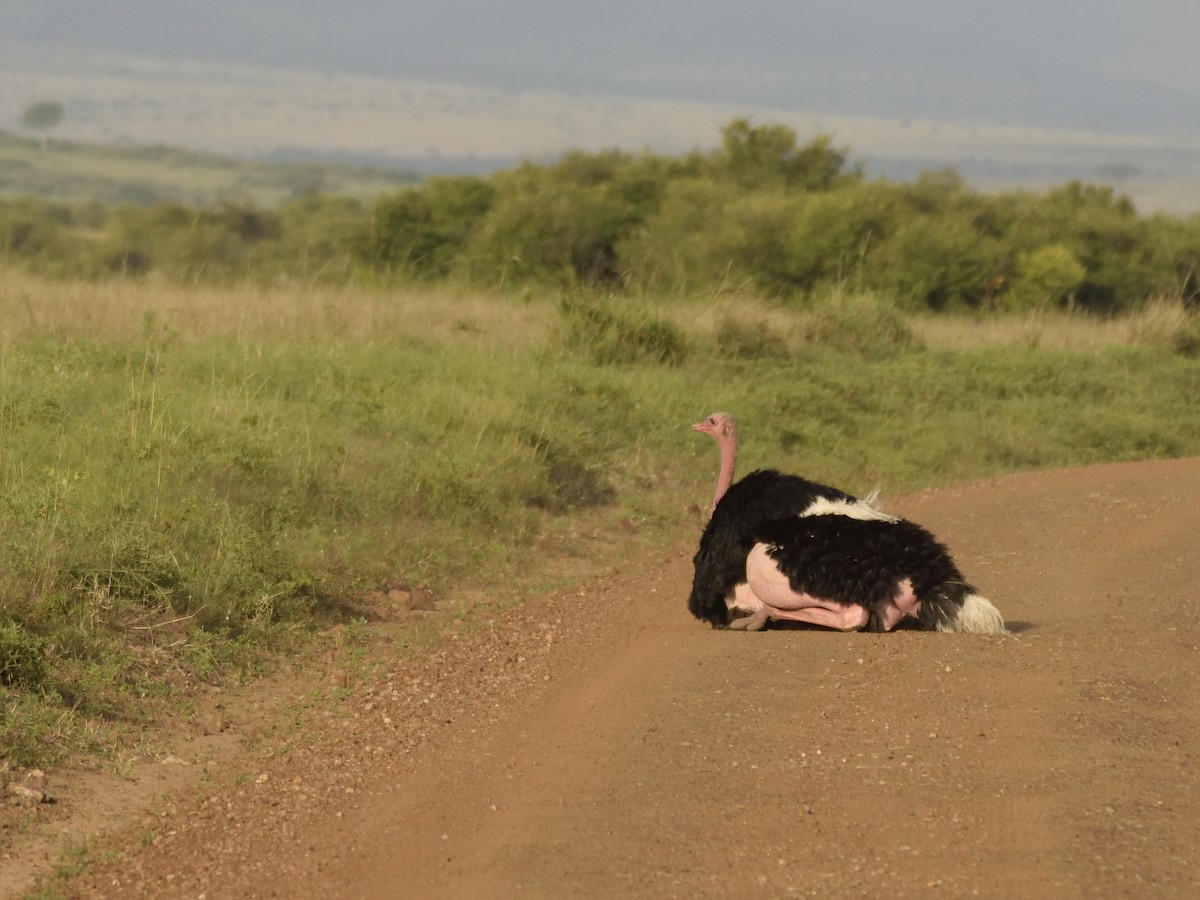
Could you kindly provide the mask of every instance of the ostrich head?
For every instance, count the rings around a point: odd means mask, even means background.
[[[692,426],[693,430],[708,434],[717,442],[721,456],[721,461],[712,508],[714,510],[724,494],[732,484],[738,447],[738,434],[736,418],[732,414],[720,412],[708,415],[703,421]]]

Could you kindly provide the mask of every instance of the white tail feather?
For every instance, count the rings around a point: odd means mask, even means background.
[[[937,630],[942,631],[979,634],[1008,634],[1000,613],[992,603],[980,595],[972,593],[967,595],[954,620],[937,626]]]

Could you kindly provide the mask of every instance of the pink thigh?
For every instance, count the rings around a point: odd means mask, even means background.
[[[905,579],[896,586],[896,591],[886,606],[881,612],[880,617],[885,631],[890,631],[905,617],[918,615],[920,608],[920,601],[915,597],[910,579]]]
[[[765,545],[757,544],[751,551],[747,560],[747,574],[749,593],[767,606],[771,619],[804,622],[842,630],[859,630],[867,624],[868,614],[864,608],[853,604],[845,604],[793,590],[787,577],[781,572],[767,553]]]
[[[869,618],[867,610],[861,606],[836,604],[832,601],[816,601],[826,605],[815,605],[800,609],[789,609],[783,610],[768,606],[770,619],[803,622],[843,631],[859,631],[867,625]]]

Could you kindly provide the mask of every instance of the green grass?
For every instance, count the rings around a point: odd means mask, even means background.
[[[862,493],[879,486],[889,493],[1026,469],[1200,453],[1200,365],[1169,339],[1042,346],[1020,327],[1011,341],[954,345],[920,338],[890,311],[857,301],[802,314],[727,305],[715,331],[699,308],[594,299],[591,305],[449,294],[194,292],[144,285],[116,289],[9,280],[0,296],[7,328],[0,351],[0,756],[19,764],[44,764],[73,751],[110,752],[196,685],[251,675],[336,622],[361,630],[362,597],[378,587],[427,585],[447,597],[481,589],[496,610],[544,588],[577,560],[614,561],[632,545],[691,540],[701,523],[680,510],[707,501],[716,469],[715,449],[687,427],[714,408],[737,412],[746,435],[741,467],[776,466]],[[427,643],[427,633],[391,636],[398,652]],[[770,353],[747,352],[769,317]],[[733,353],[724,332],[737,325]]]

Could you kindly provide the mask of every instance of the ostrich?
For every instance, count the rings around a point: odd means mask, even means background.
[[[697,551],[689,611],[718,629],[759,630],[771,620],[801,621],[841,630],[888,631],[908,617],[924,630],[999,633],[1006,631],[1000,613],[965,581],[946,548],[921,526],[883,513],[869,503],[837,489],[771,470],[759,470],[733,484],[738,444],[737,420],[729,413],[714,413],[692,428],[715,438],[722,456],[712,511]]]
[[[688,608],[696,617],[708,621],[716,628],[729,625],[734,588],[747,582],[747,557],[758,542],[753,531],[765,523],[811,512],[842,513],[891,520],[867,503],[837,489],[772,470],[756,470],[735,484],[733,480],[738,448],[737,420],[729,413],[714,413],[692,428],[712,436],[720,448],[721,464],[709,520],[695,558],[695,575]],[[746,595],[736,608],[746,610],[750,597]]]

